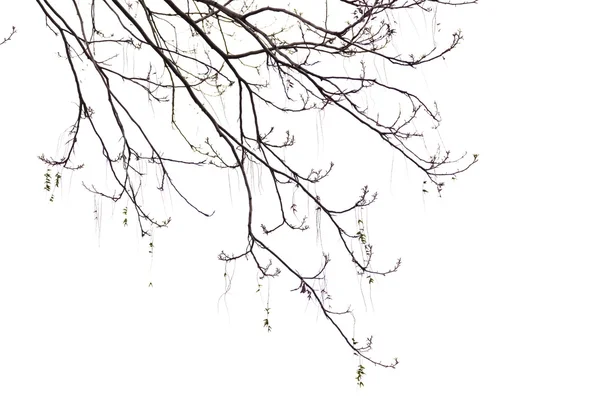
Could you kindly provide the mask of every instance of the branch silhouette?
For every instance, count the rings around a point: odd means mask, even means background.
[[[397,35],[397,15],[415,10],[427,13],[439,6],[465,5],[477,2],[366,0],[319,1],[321,16],[317,18],[290,7],[264,5],[246,0],[196,0],[192,2],[179,0],[94,0],[90,2],[36,0],[46,19],[47,26],[60,40],[62,52],[73,78],[77,111],[64,143],[64,156],[39,158],[51,168],[78,170],[85,166],[75,155],[80,137],[86,135],[97,138],[97,155],[106,161],[114,188],[112,192],[84,183],[86,190],[115,202],[126,200],[135,211],[138,228],[142,236],[150,235],[152,229],[167,227],[171,219],[156,218],[142,201],[144,168],[156,168],[159,192],[171,188],[182,201],[203,217],[211,217],[216,210],[207,209],[176,184],[172,172],[174,166],[188,169],[209,168],[239,171],[248,210],[240,225],[245,231],[246,247],[217,255],[225,263],[246,258],[256,267],[261,279],[272,279],[284,272],[298,281],[296,289],[314,303],[353,353],[377,366],[394,367],[398,360],[383,361],[370,355],[372,337],[361,344],[339,322],[353,312],[349,309],[334,309],[327,288],[327,273],[331,258],[323,253],[323,262],[311,271],[300,260],[305,248],[296,249],[298,257],[286,257],[272,238],[283,231],[308,231],[308,216],[299,211],[297,196],[304,198],[318,217],[317,224],[328,223],[338,237],[349,266],[365,277],[394,273],[400,266],[400,259],[388,268],[378,269],[372,265],[373,246],[362,228],[346,216],[372,205],[378,198],[365,184],[354,199],[347,199],[343,206],[319,194],[318,188],[328,184],[335,164],[308,170],[286,159],[285,151],[292,151],[297,140],[291,129],[281,130],[270,125],[276,116],[332,110],[366,134],[381,141],[423,175],[441,193],[446,181],[469,169],[478,161],[463,154],[455,157],[439,143],[433,155],[415,140],[436,131],[441,119],[436,105],[423,101],[418,95],[378,76],[371,63],[384,66],[390,75],[444,58],[464,40],[461,31],[454,32],[443,47],[433,46],[419,55],[399,53],[392,45]],[[166,155],[155,135],[152,122],[138,118],[124,89],[144,94],[150,104],[166,104],[170,109],[170,121],[174,134],[168,139],[187,150],[181,154]],[[202,139],[183,122],[184,107],[179,104],[190,104],[210,129]],[[235,105],[235,123],[223,122],[218,109],[226,100]],[[117,68],[112,64],[128,55],[143,62],[146,68]],[[368,106],[363,99],[369,94],[386,99],[384,103],[397,105],[397,111],[390,112],[390,107]],[[271,201],[278,205],[271,212],[278,222],[268,224],[258,210]],[[252,184],[254,171],[262,171],[261,182],[272,190],[267,195],[258,193]],[[86,79],[95,78],[99,91],[91,96]],[[432,127],[425,132],[415,129],[417,120]],[[116,136],[105,124],[109,117],[117,128]],[[90,105],[101,102],[98,111]],[[352,249],[357,245],[361,250],[360,255]]]

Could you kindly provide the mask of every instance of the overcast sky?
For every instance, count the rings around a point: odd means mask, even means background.
[[[0,141],[2,181],[0,202],[3,228],[0,232],[0,399],[62,398],[77,399],[307,398],[500,399],[596,399],[600,397],[600,273],[597,171],[599,83],[597,4],[591,1],[534,3],[505,0],[443,10],[437,15],[448,35],[454,26],[462,28],[466,40],[448,59],[422,71],[423,91],[437,100],[443,119],[440,132],[448,148],[480,154],[481,162],[446,188],[443,198],[421,196],[418,174],[399,159],[366,153],[363,162],[384,165],[384,175],[372,178],[382,202],[369,213],[369,228],[383,261],[402,255],[403,265],[397,273],[375,283],[371,300],[358,297],[353,304],[360,316],[360,335],[374,334],[374,352],[382,359],[398,357],[400,363],[394,371],[367,366],[364,389],[357,389],[354,378],[358,361],[318,312],[297,293],[285,277],[271,282],[272,333],[262,327],[266,295],[256,294],[256,274],[251,265],[238,262],[231,292],[223,303],[223,266],[215,257],[223,249],[233,227],[176,208],[173,226],[156,234],[154,258],[134,227],[123,228],[121,207],[103,203],[101,225],[94,223],[94,197],[82,189],[80,175],[68,176],[52,204],[43,188],[45,167],[36,157],[42,153],[54,154],[58,136],[72,122],[74,95],[67,64],[55,56],[59,43],[48,30],[35,2],[3,2],[0,6],[0,39],[15,25],[19,32],[0,49]],[[323,150],[336,148],[335,132],[323,131]],[[228,211],[229,192],[211,201]],[[343,128],[338,121],[326,121],[324,126]]]

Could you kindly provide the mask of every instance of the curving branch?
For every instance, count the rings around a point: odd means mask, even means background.
[[[273,116],[334,109],[370,137],[377,138],[403,157],[441,192],[447,180],[469,169],[478,159],[467,159],[464,154],[454,158],[441,144],[432,155],[416,139],[435,131],[441,120],[437,107],[422,100],[418,95],[378,76],[368,65],[374,62],[396,71],[412,69],[447,56],[464,39],[460,31],[453,33],[444,47],[429,48],[420,55],[398,53],[393,47],[399,13],[431,11],[437,6],[469,4],[473,2],[370,0],[324,0],[321,4],[321,18],[308,17],[295,8],[259,5],[260,1],[236,0],[128,0],[105,0],[77,1],[36,0],[50,30],[58,36],[75,84],[78,111],[64,143],[65,155],[56,158],[40,157],[50,168],[77,170],[84,166],[75,155],[80,136],[96,137],[98,155],[107,163],[114,187],[112,192],[84,184],[88,191],[116,202],[125,201],[134,208],[142,237],[154,229],[167,226],[171,219],[155,219],[142,200],[146,167],[156,169],[159,189],[171,188],[186,204],[203,217],[211,217],[216,210],[207,210],[176,184],[171,169],[176,165],[180,168],[213,168],[239,171],[247,204],[246,217],[240,223],[246,233],[246,248],[228,253],[222,251],[217,258],[225,263],[244,258],[253,262],[261,279],[271,279],[283,272],[297,279],[297,290],[313,302],[355,354],[377,366],[394,367],[398,361],[384,362],[370,356],[371,337],[362,346],[339,324],[352,310],[334,310],[327,288],[327,269],[332,258],[323,254],[323,263],[310,273],[297,258],[285,257],[273,237],[282,231],[299,232],[309,230],[308,215],[301,216],[296,197],[305,198],[317,215],[317,225],[328,223],[336,233],[349,266],[364,277],[393,273],[400,267],[400,259],[390,268],[378,269],[372,266],[373,246],[365,235],[363,220],[349,222],[348,216],[373,204],[378,196],[364,185],[356,198],[339,207],[316,190],[331,181],[334,161],[324,168],[307,169],[286,159],[284,151],[292,151],[297,140],[290,128],[282,132],[269,124]],[[150,104],[169,104],[172,133],[167,140],[185,150],[178,154],[165,155],[150,122],[140,120],[126,91],[145,94]],[[191,105],[211,129],[202,140],[181,121],[185,103]],[[371,92],[385,97],[388,104],[397,104],[397,112],[367,105],[363,98]],[[257,205],[274,202],[278,205],[272,212],[278,220],[267,224]],[[113,66],[119,60],[125,66],[128,54],[145,61],[144,69]],[[260,194],[252,185],[254,171],[261,171],[261,183],[271,190]],[[234,104],[236,118],[223,120],[224,103]],[[83,83],[93,78],[102,89],[91,96]],[[414,128],[419,120],[433,127],[425,133]],[[344,62],[350,61],[356,70],[345,69]],[[117,130],[107,128],[109,118]],[[91,104],[99,104],[100,110],[92,109]],[[352,249],[358,244],[360,255]]]

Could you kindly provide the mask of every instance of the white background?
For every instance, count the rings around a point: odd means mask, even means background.
[[[403,256],[401,271],[375,283],[372,308],[367,294],[368,314],[360,297],[354,306],[361,313],[361,335],[374,334],[376,353],[384,359],[398,356],[400,363],[394,371],[366,366],[365,388],[357,389],[354,379],[357,361],[322,317],[281,278],[271,286],[272,333],[261,327],[266,297],[256,293],[255,273],[248,264],[238,263],[232,291],[216,309],[223,286],[223,267],[216,259],[231,228],[197,216],[175,220],[172,227],[157,234],[155,257],[151,259],[134,226],[122,228],[120,206],[104,205],[100,234],[93,219],[93,197],[81,188],[81,177],[68,178],[53,204],[42,189],[45,166],[35,158],[43,152],[54,155],[58,135],[72,122],[74,98],[67,64],[54,56],[59,44],[47,29],[35,2],[3,2],[0,8],[0,37],[15,24],[19,33],[0,49],[0,222],[0,399],[64,398],[69,399],[307,398],[504,399],[596,399],[600,397],[600,310],[598,238],[599,222],[597,176],[598,124],[598,7],[594,1],[536,3],[507,0],[449,9],[438,14],[438,23],[462,28],[466,40],[451,56],[423,73],[426,91],[437,100],[444,120],[440,131],[448,148],[479,153],[482,161],[446,189],[443,199],[420,196],[419,176],[396,157],[393,184],[389,184],[390,157],[380,190],[383,208],[370,214],[370,233],[381,238],[380,251]],[[325,147],[336,145],[324,132]]]

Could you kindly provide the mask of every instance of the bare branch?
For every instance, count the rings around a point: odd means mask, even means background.
[[[440,194],[447,180],[467,170],[478,161],[477,154],[471,160],[463,155],[454,158],[439,141],[433,154],[422,144],[425,137],[436,137],[441,119],[435,103],[427,102],[392,79],[382,78],[374,65],[391,69],[395,75],[447,57],[464,39],[460,30],[449,35],[445,45],[425,48],[418,56],[407,50],[402,54],[393,46],[397,33],[397,16],[416,10],[426,14],[438,6],[461,5],[477,2],[370,0],[324,0],[321,18],[310,17],[288,6],[259,5],[260,1],[168,0],[97,0],[83,6],[79,1],[61,2],[54,0],[36,0],[51,30],[57,34],[73,77],[78,112],[64,142],[64,155],[55,158],[39,157],[51,168],[80,170],[84,164],[75,158],[80,136],[88,135],[96,139],[98,155],[110,169],[112,190],[84,184],[86,190],[114,202],[126,201],[135,211],[141,236],[149,235],[153,228],[167,227],[171,218],[154,218],[143,201],[147,168],[156,173],[158,192],[171,187],[183,202],[202,217],[211,217],[217,210],[206,211],[183,187],[175,184],[173,168],[237,170],[242,180],[247,213],[239,225],[245,231],[245,248],[220,253],[217,258],[225,263],[245,259],[255,266],[260,279],[273,279],[283,272],[298,281],[295,290],[315,304],[353,353],[377,366],[394,367],[398,361],[384,362],[370,355],[372,337],[359,346],[352,333],[343,329],[340,320],[353,316],[351,309],[334,310],[327,286],[327,271],[332,259],[324,253],[322,264],[308,268],[301,256],[311,249],[295,248],[298,257],[287,256],[274,237],[279,234],[299,234],[311,228],[309,214],[314,210],[316,230],[326,223],[339,239],[340,260],[361,277],[384,276],[399,269],[400,259],[390,268],[373,268],[373,246],[364,228],[364,221],[352,217],[376,202],[378,195],[366,185],[354,188],[359,195],[340,204],[338,199],[319,195],[320,187],[353,184],[333,180],[334,160],[320,167],[309,168],[286,158],[286,151],[293,152],[298,139],[292,127],[275,127],[271,121],[294,114],[331,110],[370,139],[381,141],[423,175],[423,181],[432,183]],[[150,106],[168,105],[172,132],[158,137],[155,124],[140,118],[132,94],[144,95]],[[203,139],[185,123],[190,106],[206,127]],[[102,96],[90,96],[84,83],[91,79],[102,87]],[[164,140],[185,150],[165,157]],[[365,101],[369,96],[377,96],[396,109]],[[143,68],[128,66],[127,57],[143,60]],[[252,186],[256,171],[262,187],[267,187],[264,193]],[[310,205],[301,210],[297,196]],[[431,128],[418,130],[417,123]],[[263,214],[267,203],[271,214]]]

